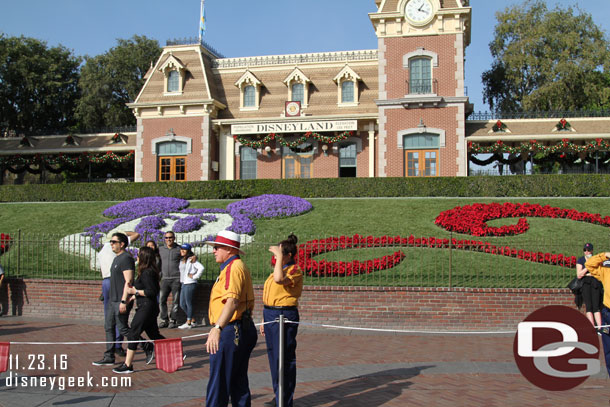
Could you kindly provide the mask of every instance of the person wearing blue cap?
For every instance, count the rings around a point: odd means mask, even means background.
[[[196,261],[193,262],[191,258],[194,256],[191,244],[185,243],[180,246],[180,251],[181,259],[179,264],[181,288],[180,307],[183,309],[187,316],[186,322],[178,327],[180,329],[190,329],[196,326],[195,320],[193,316],[193,306],[192,302],[194,293],[197,286],[197,282],[205,267],[200,262]]]

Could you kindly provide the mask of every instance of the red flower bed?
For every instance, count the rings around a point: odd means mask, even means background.
[[[610,216],[603,217],[599,214],[592,214],[585,212],[580,212],[573,209],[565,209],[526,203],[492,203],[488,204],[477,203],[458,207],[443,212],[436,218],[435,223],[439,226],[449,231],[468,234],[475,236],[504,236],[515,235],[524,233],[529,229],[529,225],[525,217],[561,218],[591,223],[610,227]],[[488,226],[486,222],[491,219],[510,218],[520,218],[516,224],[497,227]]]
[[[309,275],[316,276],[348,276],[388,269],[397,265],[404,259],[405,255],[402,251],[397,251],[390,255],[375,259],[363,261],[356,260],[349,262],[330,262],[325,260],[315,261],[312,257],[325,253],[337,250],[378,247],[417,247],[447,249],[451,240],[446,238],[426,237],[417,238],[412,235],[407,237],[395,236],[384,236],[380,237],[355,235],[351,237],[345,236],[309,241],[304,244],[299,245],[297,261],[302,270]],[[576,265],[576,256],[527,251],[506,246],[496,246],[487,242],[453,238],[451,242],[452,249],[482,252],[494,255],[512,257],[528,261],[572,268]]]
[[[400,241],[400,237],[392,237],[384,236],[379,238],[371,236],[365,237],[359,235],[355,235],[351,237],[345,236],[309,241],[304,244],[299,245],[297,259],[299,265],[308,275],[317,276],[345,276],[362,274],[382,270],[389,269],[400,263],[405,256],[401,251],[394,252],[392,255],[387,255],[377,259],[363,261],[355,260],[348,262],[341,261],[337,262],[331,262],[324,260],[317,261],[312,259],[312,257],[320,254],[343,249],[365,248],[378,247],[387,247],[395,245]]]
[[[12,240],[8,234],[0,233],[0,255],[1,255],[8,250],[11,244]]]

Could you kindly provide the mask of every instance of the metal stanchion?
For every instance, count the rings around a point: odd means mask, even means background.
[[[279,317],[279,356],[278,360],[279,364],[278,369],[278,394],[277,407],[284,407],[283,395],[284,389],[284,356],[285,340],[284,333],[285,329],[284,324],[284,315],[281,314]]]

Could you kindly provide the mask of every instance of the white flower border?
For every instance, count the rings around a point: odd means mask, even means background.
[[[207,212],[203,215],[212,215],[216,217],[217,221],[203,221],[203,227],[195,231],[184,233],[175,233],[177,244],[201,241],[210,235],[215,236],[221,231],[230,227],[233,222],[233,218],[230,214],[213,212]],[[66,236],[59,241],[59,250],[67,254],[88,258],[90,262],[90,266],[92,270],[99,270],[96,256],[97,252],[91,245],[91,237],[77,233]],[[129,231],[133,231],[144,216],[119,225],[108,232],[107,237],[118,230]],[[200,247],[193,247],[193,252],[198,255],[211,253],[211,247],[207,245]],[[177,220],[172,219],[165,217],[166,226],[158,230],[164,232],[170,231]],[[240,234],[241,244],[251,243],[255,237],[245,234]],[[171,212],[169,215],[182,218],[189,216],[193,216],[195,214]]]

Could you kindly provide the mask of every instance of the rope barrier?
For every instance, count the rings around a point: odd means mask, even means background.
[[[372,328],[345,326],[325,324],[319,324],[304,322],[292,321],[285,319],[285,323],[324,328],[333,329],[364,331],[391,333],[405,333],[428,334],[437,334],[439,333],[457,335],[477,335],[514,334],[517,330],[503,331],[456,331],[406,330],[394,329]],[[116,341],[110,342],[104,341],[82,342],[30,342],[10,341],[10,345],[85,345],[119,343],[121,344],[153,342],[149,340],[141,340],[131,341],[125,340],[123,341]],[[208,336],[210,332],[180,337],[182,340]],[[269,321],[262,323],[256,323],[255,326],[261,326],[280,322],[276,319],[273,321]],[[610,328],[610,325],[601,325],[594,328]]]
[[[82,345],[105,344],[120,344],[139,343],[143,343],[152,342],[154,341],[142,339],[144,340],[139,340],[131,341],[127,340],[119,341],[102,341],[80,342],[32,342],[10,341],[9,343],[12,345]],[[185,336],[179,338],[184,339],[189,339],[199,337],[204,337],[209,335],[209,333],[205,333]],[[277,320],[260,323],[254,325],[257,326],[269,324],[279,322]]]
[[[410,333],[433,334],[441,333],[450,334],[462,334],[466,335],[487,334],[504,334],[515,333],[515,330],[509,331],[441,331],[411,330],[402,330],[390,329],[372,328],[354,327],[323,324],[317,324],[302,322],[296,322],[288,320],[285,320],[286,323],[297,324],[316,327],[320,327],[334,329],[369,331],[392,333]]]

